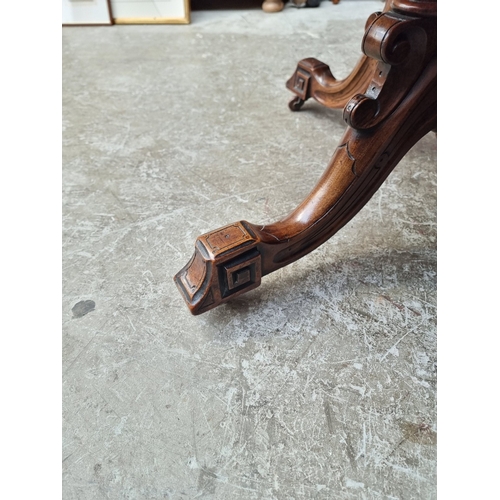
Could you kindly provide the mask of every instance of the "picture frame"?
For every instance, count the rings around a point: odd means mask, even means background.
[[[111,0],[111,4],[113,15],[114,24],[190,24],[190,0]]]
[[[111,10],[111,0],[62,0],[62,26],[108,26],[113,24],[113,18]]]

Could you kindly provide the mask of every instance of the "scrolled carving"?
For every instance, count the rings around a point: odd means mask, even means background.
[[[414,22],[408,21],[399,21],[388,29],[386,35],[380,45],[380,59],[384,62],[393,66],[401,65],[411,57],[411,64],[420,63],[425,53],[425,49],[427,44],[427,38],[425,30],[423,29]]]
[[[373,12],[368,18],[365,24],[365,31],[369,29],[369,28],[377,18],[381,15],[382,15],[382,12]]]
[[[380,123],[390,115],[404,97],[408,89],[415,81],[431,54],[428,37],[428,21],[391,12],[387,12],[376,18],[365,33],[362,46],[365,54],[374,60],[378,60],[378,64],[371,80],[363,94],[357,94],[346,104],[343,114],[344,121],[349,125],[358,129],[368,129]],[[436,35],[432,32],[431,39]]]
[[[359,126],[355,128],[362,128],[358,124],[369,123],[378,115],[380,108],[380,104],[377,100],[362,94],[358,94],[351,98],[351,99],[343,111],[343,117],[344,121],[352,126],[353,123]]]

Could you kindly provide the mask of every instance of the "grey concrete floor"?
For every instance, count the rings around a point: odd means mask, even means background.
[[[366,17],[382,7],[381,2],[344,0],[336,6],[324,1],[318,9],[287,8],[274,16],[255,10],[194,12],[190,26],[125,26],[63,29],[63,490],[65,500],[110,499],[435,499],[436,491],[436,136],[427,135],[411,150],[364,209],[336,236],[305,258],[263,279],[259,288],[201,316],[191,317],[171,278],[190,258],[196,236],[236,220],[269,223],[291,211],[317,182],[344,130],[340,113],[308,101],[300,113],[289,112],[285,83],[301,58],[314,56],[326,62],[338,78],[346,75],[357,60]],[[90,311],[73,306],[82,301],[94,301]]]

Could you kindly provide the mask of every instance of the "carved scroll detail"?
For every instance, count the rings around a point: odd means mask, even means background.
[[[377,17],[365,33],[362,46],[365,54],[374,60],[379,61],[365,92],[354,95],[344,108],[343,117],[347,124],[358,129],[368,129],[379,124],[393,112],[405,96],[411,86],[416,80],[432,55],[432,48],[435,44],[435,31],[427,29],[429,23],[420,19],[407,17],[390,12]]]

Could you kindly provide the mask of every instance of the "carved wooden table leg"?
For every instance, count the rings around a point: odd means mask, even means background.
[[[436,2],[412,0],[393,0],[394,9],[378,16],[368,28],[363,39],[363,51],[368,57],[377,61],[377,67],[364,94],[358,94],[351,98],[344,109],[344,118],[348,127],[325,172],[308,197],[285,219],[269,225],[257,225],[244,221],[237,222],[198,237],[193,257],[174,279],[192,314],[202,313],[258,286],[263,276],[291,263],[315,249],[339,230],[366,204],[400,160],[419,139],[436,127]],[[425,4],[426,13],[422,15],[414,10],[418,4]]]
[[[306,101],[311,97],[328,108],[337,109],[343,108],[353,95],[366,89],[372,78],[378,62],[363,55],[349,76],[343,80],[337,80],[332,74],[328,65],[314,58],[307,58],[300,61],[295,72],[287,82],[286,87],[297,95],[289,102],[289,106],[292,111],[298,111]]]
[[[372,79],[379,61],[375,59],[362,55],[357,64],[349,76],[342,80],[337,80],[333,75],[328,65],[314,58],[307,58],[300,61],[295,72],[286,84],[287,88],[297,95],[288,103],[291,111],[298,111],[307,99],[312,98],[328,108],[337,109],[343,108],[353,95],[365,91]],[[368,31],[370,27],[382,13],[378,11],[369,17],[364,29]],[[389,11],[391,0],[385,0],[383,12]]]

